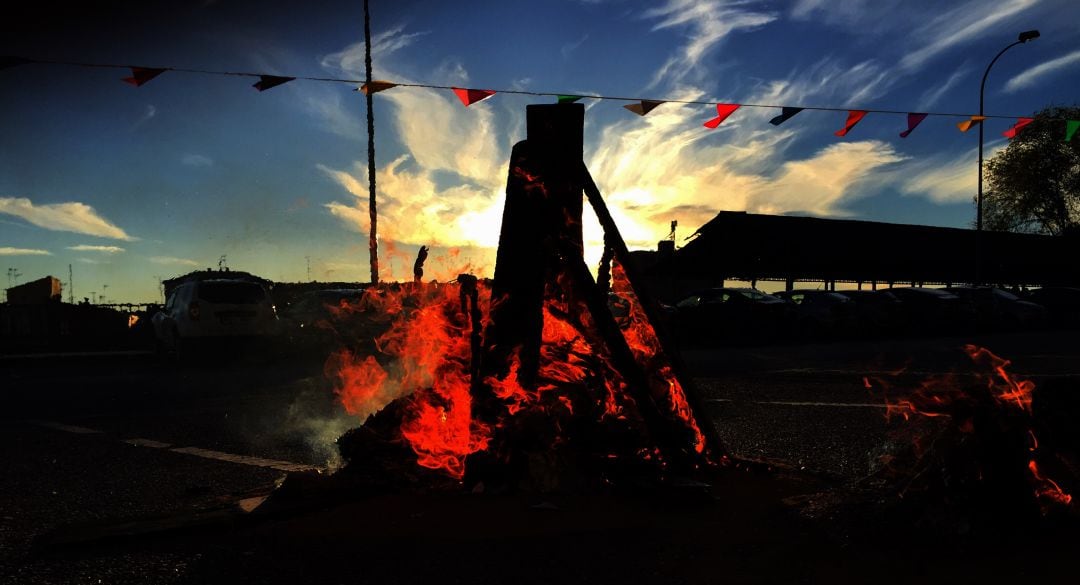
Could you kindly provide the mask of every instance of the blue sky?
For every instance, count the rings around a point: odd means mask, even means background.
[[[363,97],[350,85],[297,81],[260,93],[251,88],[252,79],[167,73],[138,89],[120,82],[124,71],[28,65],[0,72],[0,260],[23,273],[22,281],[51,274],[66,280],[68,263],[74,266],[76,296],[104,290],[113,301],[150,301],[157,296],[156,279],[211,265],[224,253],[230,266],[280,280],[306,280],[306,256],[315,280],[367,280],[366,144]],[[1080,5],[1070,0],[1020,0],[948,2],[799,0],[787,2],[656,0],[446,2],[372,0],[376,78],[405,82],[726,102],[975,113],[980,75],[990,59],[1022,30],[1040,29],[1042,38],[1011,50],[996,64],[988,82],[986,111],[991,114],[1025,115],[1051,104],[1075,105],[1080,87]],[[652,247],[675,218],[684,237],[721,210],[818,215],[966,227],[974,216],[977,134],[956,131],[957,118],[928,118],[908,139],[900,139],[904,116],[870,114],[844,139],[832,134],[844,124],[845,113],[805,111],[777,128],[766,123],[779,110],[743,108],[714,131],[701,125],[716,113],[711,107],[664,104],[645,117],[633,116],[614,101],[587,101],[586,160],[628,240],[638,247]],[[0,53],[52,59],[354,78],[362,78],[363,20],[361,2],[281,3],[221,0],[192,2],[128,2],[64,11],[51,5],[0,24]],[[544,99],[502,94],[465,109],[449,91],[398,87],[375,96],[383,278],[405,278],[418,244],[434,246],[429,276],[446,279],[466,267],[490,274],[510,147],[524,136],[524,106]],[[1005,119],[987,122],[987,153],[1004,146]],[[585,233],[595,245],[600,232],[593,226]]]

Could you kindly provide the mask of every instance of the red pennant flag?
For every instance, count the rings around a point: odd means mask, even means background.
[[[866,116],[868,112],[864,110],[849,110],[847,119],[844,128],[837,130],[834,134],[839,137],[843,137],[860,121]]]
[[[908,113],[907,116],[908,129],[899,134],[900,138],[905,138],[929,115],[925,113]]]
[[[638,103],[623,105],[624,108],[640,116],[644,116],[663,103],[663,101],[647,100],[642,100]]]
[[[715,129],[729,116],[740,107],[740,104],[716,104],[718,116],[705,122],[704,126],[711,129]]]
[[[492,90],[474,89],[452,88],[454,92],[462,103],[467,107],[473,104],[488,98],[496,93],[496,92]]]
[[[960,131],[965,133],[969,130],[976,125],[981,124],[987,117],[979,115],[973,115],[969,119],[964,121],[957,124],[957,126]]]
[[[163,68],[153,68],[131,67],[132,75],[121,80],[125,82],[137,87],[141,86],[148,82],[167,70]]]
[[[369,83],[365,83],[353,91],[360,91],[366,95],[370,95],[376,93],[390,89],[397,86],[398,84],[386,81],[373,80]]]
[[[1035,120],[1032,118],[1020,117],[1015,124],[1004,132],[1003,131],[1003,136],[1011,139],[1015,137],[1018,131],[1025,127],[1027,125]]]
[[[251,86],[261,92],[266,90],[286,83],[295,79],[295,77],[290,77],[266,75],[260,75],[260,80]]]

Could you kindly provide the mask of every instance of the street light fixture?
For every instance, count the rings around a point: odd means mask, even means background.
[[[978,175],[977,210],[977,217],[976,228],[977,234],[976,257],[976,281],[981,280],[981,258],[980,254],[981,242],[981,233],[983,229],[983,212],[982,208],[983,194],[983,154],[984,132],[983,124],[979,123],[979,132]],[[984,96],[986,81],[991,68],[1002,55],[1012,47],[1038,38],[1040,34],[1038,30],[1022,31],[1018,36],[1018,40],[1003,48],[991,61],[985,71],[980,84],[979,113],[980,117],[984,115]]]

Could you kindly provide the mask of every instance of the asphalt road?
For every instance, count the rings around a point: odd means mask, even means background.
[[[343,414],[317,360],[250,360],[184,369],[143,354],[0,358],[0,434],[0,583],[187,583],[196,581],[202,559],[198,550],[157,546],[90,550],[41,545],[102,521],[211,510],[266,493],[289,471],[333,467],[335,437],[360,422]],[[877,470],[882,456],[910,441],[912,429],[885,420],[882,396],[865,388],[864,377],[888,378],[894,385],[894,399],[928,376],[971,373],[971,362],[959,348],[972,341],[1014,361],[1012,372],[1035,379],[1080,375],[1080,337],[1073,332],[1037,332],[970,339],[911,340],[756,348],[686,349],[682,357],[706,400],[709,418],[735,456],[813,472],[843,482],[857,479]]]

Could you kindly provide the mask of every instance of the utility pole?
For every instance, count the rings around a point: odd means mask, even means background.
[[[310,256],[305,256],[306,264],[306,269],[307,281],[310,282],[312,281],[311,276]]]
[[[370,91],[372,79],[371,36],[369,0],[364,0],[365,63],[366,75],[365,79],[369,90],[365,92],[366,96],[367,116],[368,150],[369,206],[369,221],[370,225],[369,238],[370,279],[372,284],[379,283],[377,227],[376,185],[373,98],[373,92]]]
[[[73,275],[72,266],[69,262],[69,276],[68,285],[69,291],[68,300],[69,304],[74,304],[73,285]]]
[[[105,303],[106,297],[105,292],[109,285],[107,284],[103,284],[102,287],[102,292],[98,300],[103,304]]]

